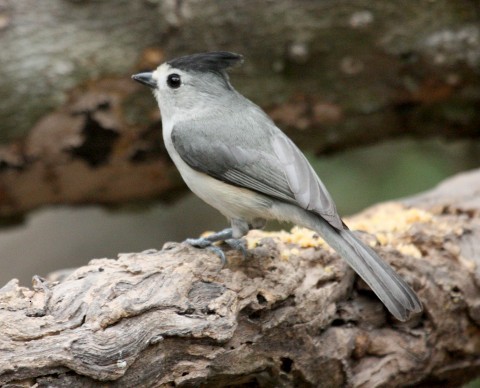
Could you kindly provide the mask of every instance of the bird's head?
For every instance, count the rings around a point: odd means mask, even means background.
[[[132,76],[133,79],[152,88],[160,108],[163,120],[172,118],[177,115],[195,115],[206,109],[214,107],[234,92],[227,74],[227,69],[243,62],[243,56],[229,52],[219,51],[194,54],[177,58],[161,64],[155,71],[136,74]]]

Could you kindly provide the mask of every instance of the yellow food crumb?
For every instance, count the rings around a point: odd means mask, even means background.
[[[280,256],[282,260],[287,261],[289,260],[290,256],[290,252],[289,250],[285,250],[283,251],[282,251]]]
[[[415,245],[411,244],[405,244],[401,243],[396,247],[398,251],[405,255],[408,255],[416,258],[420,258],[423,256],[422,255],[420,251]]]
[[[433,215],[426,211],[416,208],[405,208],[402,204],[391,202],[373,208],[365,212],[360,216],[349,219],[348,226],[354,230],[363,230],[376,235],[380,232],[406,232],[415,223],[427,223],[433,220]]]
[[[386,244],[390,241],[389,240],[388,236],[384,233],[378,233],[376,236],[378,241],[380,244],[381,245],[388,245]]]
[[[330,265],[327,266],[323,268],[323,269],[326,274],[330,274],[334,272],[333,269],[334,268]]]

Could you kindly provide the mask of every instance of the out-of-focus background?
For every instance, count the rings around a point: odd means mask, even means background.
[[[234,87],[262,106],[307,154],[334,197],[342,215],[349,215],[377,202],[407,196],[430,188],[451,174],[478,167],[480,155],[480,9],[478,2],[445,0],[393,2],[347,1],[301,1],[283,0],[272,2],[145,1],[0,0],[0,269],[0,285],[15,277],[27,286],[33,274],[44,275],[58,269],[79,266],[96,257],[114,257],[120,252],[159,248],[167,241],[177,241],[226,226],[222,216],[188,193],[162,146],[160,115],[150,91],[130,80],[130,74],[151,69],[169,58],[198,51],[229,50],[245,54],[245,64],[231,75]]]

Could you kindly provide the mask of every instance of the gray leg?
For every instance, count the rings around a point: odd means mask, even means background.
[[[231,222],[231,226],[232,234],[230,238],[237,239],[238,239],[246,235],[250,229],[249,225],[246,221],[238,219],[232,219]]]
[[[256,218],[249,224],[242,220],[237,220],[235,219],[231,221],[232,229],[232,238],[224,241],[232,248],[241,251],[244,258],[246,258],[247,254],[247,249],[245,240],[240,238],[247,234],[249,230],[254,229],[263,229],[266,223],[266,220],[261,218]]]
[[[252,229],[262,229],[265,227],[267,220],[265,219],[260,218],[256,218],[249,224],[249,228]]]
[[[224,241],[233,249],[239,250],[242,254],[245,259],[247,255],[247,249],[245,240],[241,238],[246,235],[250,229],[249,225],[246,221],[239,219],[231,219],[232,233],[232,237]]]

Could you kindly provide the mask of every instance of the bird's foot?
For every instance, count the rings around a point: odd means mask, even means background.
[[[207,249],[211,251],[217,255],[221,260],[223,265],[227,264],[225,254],[221,248],[212,244],[218,241],[224,241],[229,247],[233,249],[241,252],[243,257],[246,258],[247,254],[246,240],[242,239],[232,239],[232,230],[230,227],[219,232],[210,235],[206,237],[196,238],[190,238],[184,241],[194,247],[202,249]]]

